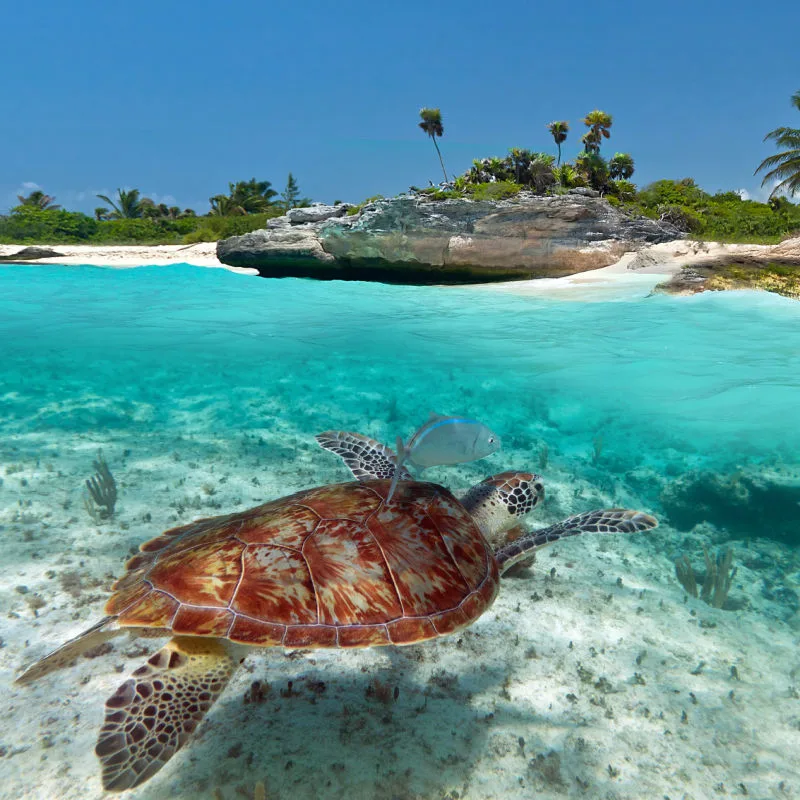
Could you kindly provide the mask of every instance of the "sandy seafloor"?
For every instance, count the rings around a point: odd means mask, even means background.
[[[797,475],[791,399],[797,396],[797,308],[781,298],[658,298],[662,327],[646,324],[629,354],[603,327],[618,319],[623,342],[638,323],[629,285],[610,313],[576,303],[573,338],[568,308],[513,303],[506,324],[523,329],[472,351],[445,333],[450,323],[461,338],[476,322],[441,301],[450,322],[426,322],[437,315],[435,289],[379,288],[380,313],[364,322],[375,337],[355,359],[356,337],[326,304],[336,286],[266,281],[204,271],[198,299],[189,267],[119,286],[107,272],[71,273],[63,289],[57,267],[22,274],[0,271],[0,331],[6,343],[0,387],[0,686],[0,759],[3,797],[83,800],[102,796],[93,749],[105,700],[160,642],[120,636],[107,651],[23,689],[11,683],[21,668],[99,619],[113,578],[139,544],[176,524],[249,507],[310,486],[349,478],[340,462],[314,445],[312,433],[336,425],[390,441],[432,411],[469,412],[491,420],[504,438],[504,450],[484,463],[431,471],[429,477],[461,491],[485,475],[508,468],[534,468],[547,480],[548,500],[528,521],[536,527],[589,508],[626,504],[663,516],[658,493],[680,473],[707,466]],[[470,629],[448,638],[407,648],[316,652],[253,651],[192,740],[150,783],[125,795],[140,800],[252,796],[261,781],[269,798],[609,798],[800,798],[800,622],[796,607],[800,554],[794,545],[705,523],[680,531],[665,520],[657,531],[629,537],[578,537],[541,551],[532,570],[504,580],[498,602]],[[699,567],[702,547],[734,546],[738,570],[730,596],[736,610],[715,609],[687,595],[674,577],[673,558],[685,551]],[[101,447],[120,486],[114,519],[95,525],[84,510],[81,488]],[[632,382],[627,394],[603,389],[592,369],[609,371],[616,359],[653,360],[651,378],[622,370],[613,378]],[[759,325],[789,340],[784,351],[772,343],[766,362],[751,360],[758,347],[725,337],[755,337]],[[732,330],[720,325],[716,343],[730,341],[728,353],[700,355],[718,314],[729,314]],[[145,314],[112,314],[102,303],[110,292],[120,304],[149,298]],[[339,304],[368,303],[369,288],[339,285]],[[671,369],[686,370],[687,389],[670,397],[666,382]],[[244,694],[255,679],[270,685],[263,702],[244,704]],[[486,292],[473,313],[501,313],[497,293]],[[531,378],[520,376],[520,342],[531,342]],[[748,373],[745,384],[714,390],[739,369]],[[264,322],[267,303],[283,304],[273,328]],[[410,337],[400,322],[402,309],[424,335]],[[603,454],[594,459],[592,440],[599,429],[605,440]],[[626,396],[636,400],[614,417],[608,408]],[[157,337],[169,328],[176,334],[160,354]],[[233,324],[236,301],[247,310],[243,324]],[[484,317],[476,338],[498,328]],[[380,324],[401,326],[383,340]],[[465,363],[444,355],[457,345]],[[467,304],[471,289],[449,297]],[[278,336],[267,354],[257,347]],[[771,386],[774,407],[762,406]],[[527,330],[544,315],[544,329]]]

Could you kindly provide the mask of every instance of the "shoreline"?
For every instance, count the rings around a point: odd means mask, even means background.
[[[125,269],[143,266],[165,266],[173,264],[187,264],[200,267],[221,268],[234,272],[245,274],[257,274],[256,270],[234,268],[220,262],[216,254],[216,242],[205,242],[191,245],[63,245],[43,246],[58,252],[58,256],[43,258],[26,259],[19,262],[8,260],[31,245],[0,245],[0,263],[36,265],[40,264],[74,266],[83,265]]]
[[[625,254],[615,264],[558,278],[545,278],[461,287],[523,295],[578,300],[628,299],[656,292],[678,295],[691,295],[706,291],[725,291],[749,289],[767,290],[762,284],[726,281],[726,272],[732,267],[745,264],[755,270],[773,262],[797,267],[800,273],[800,237],[793,237],[776,245],[734,244],[693,240],[682,240],[648,246]]]
[[[745,265],[756,271],[772,262],[800,267],[800,237],[793,237],[776,245],[736,244],[690,240],[681,240],[647,246],[624,254],[617,262],[601,268],[583,271],[561,277],[459,285],[446,287],[573,300],[631,299],[657,291],[672,294],[689,295],[708,290],[762,289],[761,285],[725,280],[727,268]],[[258,269],[228,266],[217,259],[217,242],[206,242],[189,245],[56,245],[53,257],[26,259],[16,262],[11,259],[31,246],[19,245],[0,245],[0,264],[86,265],[117,269],[178,264],[224,269],[235,273],[258,276]]]

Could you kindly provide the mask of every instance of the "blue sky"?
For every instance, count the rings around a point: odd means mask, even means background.
[[[68,208],[90,212],[97,204],[94,194],[135,187],[158,200],[208,211],[208,196],[226,191],[228,182],[257,176],[281,188],[292,170],[303,193],[318,201],[358,201],[377,193],[387,195],[442,178],[434,148],[417,126],[419,108],[440,106],[446,133],[440,143],[449,172],[463,172],[477,156],[502,155],[512,146],[555,151],[545,123],[555,119],[568,119],[572,128],[564,156],[576,154],[584,114],[597,107],[614,115],[612,135],[603,152],[630,151],[637,164],[635,180],[641,185],[661,177],[692,177],[710,191],[744,188],[757,197],[759,182],[752,170],[775,149],[761,141],[766,132],[782,124],[800,128],[800,117],[788,101],[800,87],[800,1],[678,0],[671,2],[474,2],[466,0],[314,2],[139,0],[134,4],[89,0],[39,0],[6,8],[0,63],[2,108],[0,212],[14,204],[15,195],[38,185]]]

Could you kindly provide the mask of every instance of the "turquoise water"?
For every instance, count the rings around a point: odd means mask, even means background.
[[[504,638],[489,658],[479,637],[436,650],[461,682],[436,672],[424,684],[420,658],[390,654],[382,664],[402,688],[399,704],[370,717],[369,662],[353,675],[342,662],[320,660],[313,668],[286,659],[276,666],[284,677],[305,670],[333,686],[318,707],[272,692],[273,733],[245,782],[265,776],[278,797],[527,797],[539,785],[542,797],[573,796],[714,796],[711,787],[734,776],[770,795],[790,767],[735,772],[726,759],[756,741],[768,753],[780,704],[761,706],[763,732],[746,704],[726,700],[730,690],[773,692],[762,648],[798,616],[800,521],[800,304],[773,295],[748,292],[574,303],[476,290],[265,280],[187,266],[123,269],[6,266],[0,269],[0,527],[3,574],[0,602],[9,644],[0,654],[8,678],[32,658],[23,642],[56,644],[100,616],[108,582],[132,547],[178,521],[244,508],[316,484],[349,477],[335,458],[315,447],[313,435],[330,427],[358,431],[387,442],[411,433],[431,412],[472,414],[499,432],[505,447],[485,462],[431,471],[430,476],[460,490],[494,471],[531,468],[543,474],[550,494],[539,515],[544,523],[597,506],[624,505],[657,514],[663,523],[657,535],[625,541],[626,560],[611,566],[545,560],[545,571],[583,569],[578,585],[546,607],[544,584],[506,581],[495,626],[535,598],[552,620],[575,601],[588,615],[615,596],[621,612],[578,631],[579,620],[566,616],[556,634],[546,626]],[[18,727],[15,791],[50,797],[61,780],[53,765],[72,759],[73,771],[98,785],[92,753],[101,700],[119,680],[110,667],[122,659],[118,652],[78,666],[95,671],[90,686],[66,684],[66,706],[46,705],[69,727],[81,702],[83,717],[72,744],[61,738],[44,759],[33,745],[47,722],[27,732],[12,710],[0,730],[0,745]],[[228,737],[247,751],[264,721],[242,722],[236,697],[209,714],[210,733],[194,746],[201,772],[165,768],[137,798],[208,796],[217,784],[232,798],[242,764],[227,753]],[[700,544],[734,542],[741,552],[736,607],[712,612],[698,600],[688,607],[717,616],[699,632],[672,573],[671,558],[688,550],[701,566]],[[662,753],[664,722],[642,733],[642,706],[670,714],[677,688],[702,698],[686,706],[695,719],[709,706],[706,728],[725,728],[730,738],[714,743],[716,764],[692,763],[701,786],[684,784],[683,760],[699,759],[706,736],[688,740],[684,754]],[[549,687],[532,711],[513,687],[527,682],[532,698],[555,674],[576,681],[573,658],[607,672],[618,691],[652,693],[610,715],[603,698],[585,699],[583,684]],[[100,447],[119,481],[118,519],[93,531],[80,502],[80,490]],[[584,754],[593,734],[610,749],[630,740],[651,750],[617,780],[602,753],[592,766]],[[66,592],[34,614],[22,598],[51,596],[65,551],[93,595]],[[650,641],[606,658],[602,625],[629,639],[647,617]],[[284,765],[334,762],[336,792],[320,790],[312,772]],[[529,744],[520,782],[502,783],[504,758],[519,754],[522,733]],[[752,642],[751,671],[750,685],[730,684],[730,664]],[[406,788],[389,790],[379,741],[389,730],[392,721],[393,774]],[[796,667],[792,632],[787,626],[771,658]],[[706,696],[690,669],[707,659],[718,675]],[[337,725],[343,745],[334,754],[316,734],[316,725]],[[545,793],[553,774],[550,751],[559,753],[565,789]],[[506,713],[475,699],[483,692],[510,700]],[[773,685],[783,694],[795,680],[782,665]],[[63,797],[88,797],[78,783],[64,785]],[[348,780],[370,754],[356,793]],[[588,795],[567,774],[569,768],[594,787]],[[676,710],[669,727],[692,737]],[[468,775],[473,789],[446,794]],[[669,764],[663,774],[644,763],[649,758]],[[779,542],[748,552],[758,537]],[[465,731],[460,751],[449,729]],[[420,718],[422,699],[437,711]],[[632,680],[634,670],[647,674],[647,685]],[[697,635],[718,649],[702,652]],[[55,693],[49,677],[40,691]]]
[[[787,423],[796,417],[800,392],[800,304],[772,295],[755,293],[705,294],[689,298],[651,297],[644,300],[573,304],[464,290],[293,281],[258,281],[221,271],[178,267],[113,271],[96,268],[6,267],[0,272],[0,336],[3,342],[0,406],[2,421],[19,420],[31,431],[135,430],[138,437],[173,422],[177,402],[193,413],[179,422],[184,433],[203,435],[211,424],[219,431],[250,433],[285,425],[308,437],[323,428],[359,425],[369,434],[390,437],[412,431],[430,411],[470,413],[490,422],[509,444],[521,450],[545,440],[553,455],[580,452],[600,433],[609,463],[664,462],[678,456],[715,465],[781,459],[791,462],[800,450],[800,425]]]

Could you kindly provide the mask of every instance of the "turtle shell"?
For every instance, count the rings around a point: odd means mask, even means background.
[[[177,634],[219,637],[254,646],[315,647],[350,647],[414,643],[453,632],[472,623],[491,605],[498,591],[499,574],[492,550],[470,515],[449,491],[433,483],[401,482],[391,503],[386,503],[390,482],[385,479],[318,487],[236,514],[200,520],[168,531],[143,545],[127,565],[127,573],[117,583],[105,610],[123,626],[167,629]]]

